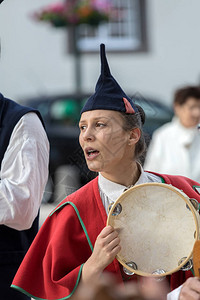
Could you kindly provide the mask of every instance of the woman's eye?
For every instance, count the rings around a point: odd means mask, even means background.
[[[79,127],[81,131],[85,129],[87,127],[84,125],[80,126]]]
[[[96,126],[98,127],[102,127],[107,126],[103,123],[97,123]]]

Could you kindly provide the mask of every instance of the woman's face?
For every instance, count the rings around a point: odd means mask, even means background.
[[[187,99],[187,101],[182,105],[180,105],[176,104],[174,108],[175,110],[175,112],[179,119],[182,125],[188,128],[197,126],[198,123],[200,123],[200,99],[196,99],[196,98],[191,97]]]
[[[89,169],[96,172],[112,173],[116,170],[123,169],[123,165],[124,166],[133,161],[134,152],[132,147],[129,147],[134,144],[138,141],[139,137],[133,137],[133,130],[129,131],[125,131],[123,128],[123,120],[119,112],[115,111],[107,110],[94,110],[92,111],[84,112],[81,117],[79,125],[80,129],[80,133],[79,140],[81,146],[84,152],[85,158]],[[136,129],[137,133],[139,131]]]

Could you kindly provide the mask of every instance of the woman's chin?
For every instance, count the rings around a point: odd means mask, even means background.
[[[100,172],[101,171],[101,167],[95,163],[87,162],[88,169],[91,171],[96,172]]]

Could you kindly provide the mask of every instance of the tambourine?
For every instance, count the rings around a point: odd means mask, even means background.
[[[110,209],[107,221],[107,225],[113,226],[119,233],[121,249],[116,258],[123,265],[125,273],[130,274],[135,274],[143,276],[162,277],[173,273],[181,269],[186,270],[192,268],[192,252],[195,241],[199,239],[199,228],[200,220],[198,210],[199,205],[195,199],[191,199],[182,191],[170,185],[161,183],[147,183],[134,186],[123,193],[116,201]]]

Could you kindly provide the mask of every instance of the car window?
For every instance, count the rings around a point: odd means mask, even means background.
[[[159,119],[163,119],[163,121],[170,118],[172,114],[172,113],[171,109],[166,106],[163,105],[158,102],[145,100],[136,100],[135,102],[142,107],[145,112],[147,120],[148,119],[156,118]]]
[[[134,99],[136,104],[140,105],[143,109],[145,113],[146,118],[145,119],[145,123],[143,127],[144,131],[148,134],[149,138],[151,138],[154,131],[161,126],[168,122],[170,122],[173,116],[173,110],[169,107],[166,105],[156,101],[142,98],[138,99],[136,99],[138,98]]]

